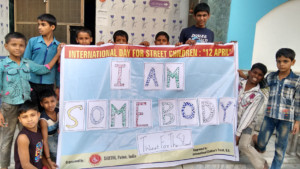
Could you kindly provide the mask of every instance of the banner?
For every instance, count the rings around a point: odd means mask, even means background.
[[[79,168],[139,168],[164,167],[215,159],[238,160],[238,153],[235,146],[234,132],[236,124],[237,76],[237,46],[233,44],[218,45],[208,44],[202,44],[191,46],[152,46],[148,47],[125,45],[114,45],[110,44],[102,46],[65,46],[62,53],[61,65],[60,112],[60,130],[58,150],[58,163],[60,167],[72,169]]]

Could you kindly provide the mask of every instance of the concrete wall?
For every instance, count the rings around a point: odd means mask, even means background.
[[[253,48],[254,42],[255,29],[257,21],[259,20],[270,11],[281,4],[288,0],[275,0],[277,1],[271,0],[232,0],[231,5],[229,24],[228,30],[227,41],[235,40],[239,42],[239,69],[249,69],[251,68]]]
[[[267,65],[268,69],[271,71],[276,71],[277,69],[275,59],[275,55],[278,49],[283,48],[289,48],[293,49],[296,53],[296,64],[292,67],[293,71],[300,73],[300,59],[298,59],[300,56],[300,47],[299,43],[300,35],[300,0],[289,0],[289,1],[275,8],[258,21],[256,25],[256,29],[254,46],[253,53],[253,59],[252,63],[261,62]]]
[[[154,38],[157,32],[162,31],[166,31],[170,36],[170,43],[175,44],[178,40],[179,35],[182,29],[187,26],[187,20],[188,10],[188,1],[172,0],[166,1],[170,3],[169,7],[165,8],[161,7],[153,7],[149,5],[151,0],[124,0],[120,1],[112,0],[107,0],[104,2],[96,1],[96,41],[102,41],[106,42],[111,39],[114,32],[121,29],[126,31],[129,36],[129,43],[134,44],[138,44],[142,41],[146,40],[153,44]]]
[[[5,35],[9,32],[9,4],[8,0],[0,0],[0,60],[1,58],[1,57],[9,55],[7,54],[9,53],[5,50],[4,45],[5,41],[4,40]]]

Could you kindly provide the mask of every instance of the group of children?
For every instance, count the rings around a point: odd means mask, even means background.
[[[56,27],[56,18],[50,14],[44,14],[38,17],[38,29],[41,36],[31,38],[26,46],[26,39],[23,34],[16,32],[7,34],[5,38],[5,48],[10,53],[8,57],[0,61],[0,88],[2,99],[2,103],[0,111],[1,143],[0,163],[2,169],[8,168],[10,162],[11,148],[14,134],[18,121],[23,127],[19,126],[20,131],[15,143],[15,168],[41,168],[45,166],[50,169],[59,167],[55,164],[59,129],[58,124],[57,94],[59,93],[59,57],[63,45],[55,39],[53,32]],[[294,135],[299,131],[300,111],[300,77],[292,72],[291,68],[295,63],[295,51],[284,47],[276,53],[276,59],[278,71],[271,73],[265,78],[264,77],[267,72],[266,66],[260,63],[254,64],[246,77],[242,72],[239,85],[238,110],[238,124],[236,132],[235,141],[241,151],[246,154],[255,169],[269,168],[266,160],[259,154],[264,151],[272,133],[276,128],[276,135],[275,154],[271,168],[281,168],[283,161],[287,144],[288,135],[291,130]],[[206,28],[206,23],[210,16],[210,7],[205,3],[200,3],[195,7],[194,12],[195,25],[182,30],[179,41],[176,45],[188,44],[193,45],[197,43],[209,43],[214,42],[214,32]],[[270,90],[268,102],[264,120],[258,136],[253,134],[256,116],[263,103],[264,98],[260,88],[263,81]],[[91,31],[85,27],[76,31],[76,40],[79,45],[90,45],[93,40]],[[128,35],[124,30],[118,30],[113,34],[113,44],[128,44]],[[169,35],[163,31],[156,34],[154,45],[169,45]],[[149,46],[149,42],[145,41],[139,44]],[[101,45],[105,42],[98,42],[97,45]],[[255,147],[250,146],[253,140]]]

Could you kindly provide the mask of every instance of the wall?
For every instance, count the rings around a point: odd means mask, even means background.
[[[150,7],[149,2],[154,0],[105,0],[104,2],[97,0],[96,3],[96,41],[102,41],[106,42],[111,39],[114,32],[121,29],[126,31],[129,36],[129,43],[134,44],[138,44],[143,41],[146,40],[153,44],[154,38],[157,32],[161,31],[165,31],[169,34],[170,38],[170,43],[175,44],[178,40],[179,35],[182,29],[187,26],[187,19],[183,19],[188,17],[188,1],[178,0],[160,0],[165,1],[170,4],[168,8],[158,7]]]
[[[7,56],[8,54],[4,47],[5,42],[4,38],[5,36],[9,31],[9,4],[8,0],[0,0],[0,46],[0,57]]]
[[[253,53],[253,59],[252,63],[261,62],[267,65],[268,69],[271,71],[276,71],[277,69],[275,59],[275,55],[278,49],[283,48],[289,48],[293,49],[296,53],[296,63],[292,69],[296,72],[300,73],[300,59],[298,59],[300,56],[300,44],[299,46],[300,33],[299,29],[300,25],[300,0],[289,0],[289,1],[279,6],[271,11],[258,21],[256,25],[256,30],[254,46]]]
[[[236,40],[239,44],[239,69],[250,69],[251,67],[252,56],[253,50],[255,30],[255,27],[258,20],[274,8],[288,0],[275,0],[277,1],[271,0],[232,0],[231,5],[230,17],[229,22],[227,41]]]

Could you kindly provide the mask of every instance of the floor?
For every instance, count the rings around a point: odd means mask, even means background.
[[[165,169],[253,169],[253,168],[248,160],[245,156],[241,155],[240,160],[240,162],[234,162],[223,160],[214,160],[205,162],[182,165],[174,167],[162,168]],[[300,169],[300,157],[296,155],[290,155],[286,154],[282,168],[283,169]],[[273,158],[274,152],[274,147],[275,137],[274,134],[271,138],[267,148],[267,150],[263,155],[269,164],[271,164]],[[14,165],[13,154],[11,159],[12,163],[9,169],[14,169]]]

